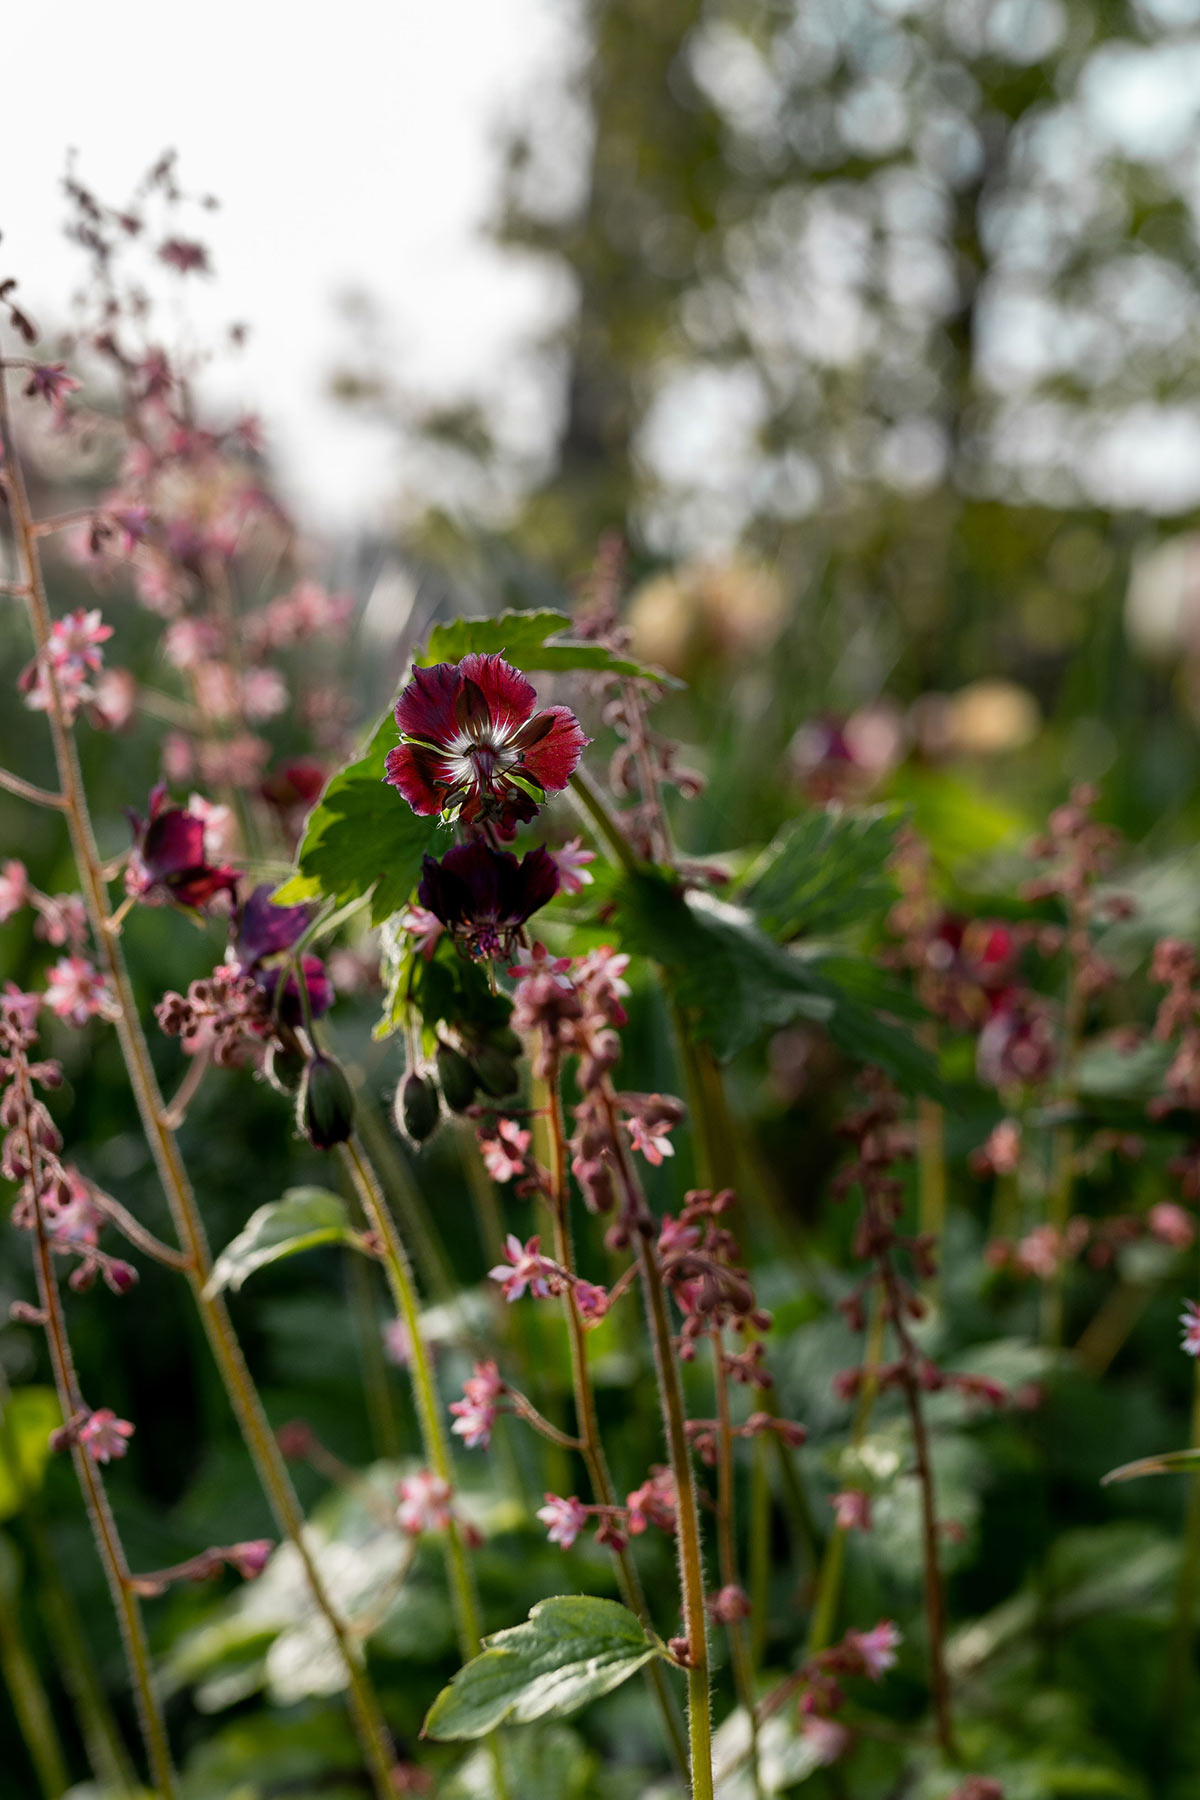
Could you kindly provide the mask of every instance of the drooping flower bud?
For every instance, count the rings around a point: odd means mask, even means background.
[[[393,1114],[395,1126],[415,1144],[421,1144],[432,1136],[438,1125],[440,1113],[437,1087],[430,1078],[411,1071],[396,1092]]]
[[[491,1044],[483,1046],[471,1056],[471,1061],[479,1082],[485,1093],[494,1098],[500,1098],[513,1092],[519,1084],[518,1067],[512,1058]]]
[[[464,1112],[472,1103],[477,1089],[477,1077],[468,1059],[449,1045],[439,1045],[436,1057],[438,1080],[447,1106],[454,1112]]]
[[[353,1093],[342,1067],[334,1058],[319,1052],[307,1063],[297,1101],[297,1122],[300,1129],[314,1147],[327,1150],[347,1141],[353,1128],[355,1106]]]
[[[288,1095],[295,1093],[301,1084],[307,1064],[303,1052],[295,1038],[289,1035],[286,1040],[274,1039],[269,1042],[263,1061],[263,1073],[272,1086],[280,1093]]]

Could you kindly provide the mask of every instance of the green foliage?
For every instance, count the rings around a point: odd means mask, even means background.
[[[613,1601],[584,1596],[560,1596],[537,1603],[525,1623],[489,1637],[486,1650],[462,1668],[434,1702],[426,1721],[425,1734],[442,1740],[481,1737],[505,1722],[528,1723],[547,1716],[565,1716],[623,1683],[650,1659],[665,1653],[628,1609]]]
[[[206,1290],[211,1296],[227,1288],[237,1291],[253,1271],[303,1251],[337,1243],[361,1247],[361,1236],[351,1227],[345,1202],[337,1195],[315,1186],[288,1189],[281,1200],[261,1206],[251,1216],[242,1232],[217,1256]]]
[[[435,627],[418,661],[421,666],[458,661],[468,653],[501,654],[513,666],[524,671],[586,672],[655,680],[665,685],[678,686],[672,677],[635,659],[619,657],[598,643],[553,641],[571,629],[571,619],[564,613],[547,609],[531,611],[508,611],[496,616],[459,618],[452,623]]]
[[[384,779],[386,755],[399,741],[391,709],[381,719],[364,753],[334,775],[308,819],[297,854],[297,872],[274,895],[282,905],[320,898],[341,904],[371,895],[371,922],[379,924],[407,904],[426,853],[436,854],[439,837],[450,842],[437,819],[419,817]]]
[[[10,1518],[41,1486],[50,1454],[50,1436],[62,1423],[61,1409],[54,1388],[30,1384],[13,1390],[5,1398],[0,1426],[0,1520]]]
[[[781,940],[834,933],[879,916],[894,899],[897,887],[887,868],[902,820],[893,809],[875,808],[850,810],[833,807],[806,812],[786,826],[749,871],[738,894],[767,932]]]

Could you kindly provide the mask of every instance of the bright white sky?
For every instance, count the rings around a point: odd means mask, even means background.
[[[278,0],[207,0],[202,10],[139,0],[98,7],[62,0],[57,7],[8,7],[4,34],[6,158],[0,180],[0,264],[19,278],[25,302],[45,325],[61,322],[81,264],[61,233],[65,207],[58,186],[69,147],[79,151],[79,174],[103,199],[119,204],[161,150],[174,147],[187,191],[218,195],[222,209],[198,218],[215,260],[217,281],[193,280],[190,311],[213,327],[244,318],[254,334],[236,369],[239,404],[261,413],[284,483],[310,522],[328,526],[370,520],[394,493],[396,474],[387,433],[354,423],[322,397],[322,384],[346,339],[334,302],[341,291],[361,289],[381,304],[408,375],[433,392],[493,374],[545,318],[552,299],[536,270],[499,254],[478,238],[497,177],[496,132],[538,79],[557,79],[571,51],[571,0],[346,0],[288,8]]]

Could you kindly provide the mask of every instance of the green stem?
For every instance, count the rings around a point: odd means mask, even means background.
[[[752,1445],[749,1556],[749,1592],[751,1604],[751,1661],[755,1670],[761,1666],[766,1650],[770,1596],[771,1538],[772,1508],[768,1461],[769,1447],[762,1434],[754,1438]]]
[[[939,1269],[925,1284],[926,1293],[935,1299],[940,1291],[940,1252],[945,1230],[947,1199],[947,1177],[945,1153],[945,1121],[943,1109],[935,1102],[921,1095],[917,1101],[918,1177],[918,1212],[920,1233],[933,1239],[939,1255]]]
[[[570,778],[571,789],[617,862],[628,873],[635,873],[640,865],[628,841],[601,798],[581,770],[577,770]]]
[[[19,1726],[45,1800],[59,1800],[70,1784],[65,1759],[46,1692],[20,1626],[16,1593],[0,1601],[0,1666]]]
[[[568,1284],[562,1299],[568,1334],[577,1429],[594,1502],[612,1507],[616,1496],[602,1443],[587,1350],[586,1332],[576,1304],[572,1287]],[[574,1274],[574,1250],[570,1225],[566,1141],[559,1068],[555,1060],[546,1078],[534,1077],[534,1107],[547,1123],[555,1251],[555,1258],[563,1268]],[[656,1657],[647,1666],[647,1674],[660,1710],[669,1745],[681,1769],[686,1765],[687,1751],[663,1668]],[[648,1607],[633,1558],[627,1547],[614,1553],[620,1586],[627,1605],[648,1625]]]
[[[458,1288],[450,1262],[419,1188],[401,1151],[393,1141],[369,1096],[356,1081],[359,1103],[356,1110],[356,1125],[372,1165],[384,1172],[387,1190],[399,1213],[406,1244],[411,1244],[413,1257],[426,1290],[441,1303],[454,1303],[458,1297]]]
[[[394,1751],[376,1696],[347,1633],[344,1621],[332,1604],[303,1533],[303,1515],[222,1299],[205,1292],[212,1265],[201,1215],[173,1130],[167,1123],[120,938],[108,928],[108,896],[74,737],[65,723],[53,666],[48,659],[51,619],[28,497],[8,418],[6,378],[0,364],[0,436],[7,452],[3,476],[10,504],[10,519],[28,586],[29,613],[37,652],[43,663],[50,704],[46,712],[78,876],[96,947],[116,1002],[115,1029],[143,1127],[171,1213],[179,1243],[188,1260],[187,1277],[221,1378],[277,1524],[295,1547],[315,1602],[330,1628],[347,1674],[351,1710],[378,1800],[393,1800]]]
[[[376,1456],[386,1459],[396,1459],[400,1453],[399,1425],[392,1399],[392,1387],[386,1360],[372,1274],[367,1259],[357,1254],[347,1259],[349,1267],[350,1308],[359,1341],[359,1354],[367,1409]]]
[[[1162,1695],[1162,1748],[1164,1761],[1168,1760],[1171,1743],[1178,1730],[1193,1668],[1197,1590],[1200,1586],[1200,1475],[1187,1477],[1188,1488],[1183,1543],[1176,1587],[1174,1614]],[[1200,1446],[1200,1364],[1199,1360],[1195,1367],[1190,1437],[1191,1444]]]
[[[718,1425],[717,1439],[718,1461],[717,1531],[719,1563],[722,1587],[733,1588],[740,1587],[734,1523],[735,1504],[731,1408],[720,1331],[715,1329],[710,1335]],[[730,1649],[738,1697],[749,1721],[751,1779],[756,1800],[765,1800],[760,1766],[754,1666],[745,1621],[736,1618],[729,1625]]]
[[[845,1531],[836,1524],[826,1544],[818,1576],[806,1654],[809,1660],[832,1643],[844,1567]],[[874,1373],[882,1360],[886,1331],[886,1313],[877,1292],[874,1297],[863,1364],[866,1374],[860,1391],[851,1437],[852,1446],[857,1449],[863,1441],[878,1392],[878,1381]]]

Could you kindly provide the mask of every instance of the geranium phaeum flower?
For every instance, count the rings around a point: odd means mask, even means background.
[[[558,871],[550,854],[540,846],[519,859],[509,851],[497,851],[479,840],[452,848],[439,862],[426,855],[418,895],[420,905],[442,922],[474,957],[511,956],[518,932],[532,913],[552,899],[559,886]]]
[[[232,958],[243,973],[250,975],[272,999],[287,964],[284,960],[312,921],[314,909],[308,905],[278,906],[271,901],[271,883],[259,884],[239,907],[231,941]],[[319,1017],[331,1007],[335,995],[322,959],[305,953],[301,960],[312,1016]],[[303,1009],[295,973],[289,973],[280,1006],[280,1019],[294,1030],[303,1022]]]
[[[126,875],[126,890],[131,896],[155,905],[169,900],[186,907],[202,908],[224,890],[234,899],[239,871],[229,866],[214,866],[205,859],[205,819],[171,802],[166,787],[161,784],[151,792],[148,821],[130,814],[136,840]]]
[[[510,832],[518,822],[531,818],[550,792],[564,789],[588,741],[572,711],[560,705],[536,711],[537,692],[529,681],[500,656],[471,653],[456,664],[444,663],[425,669],[416,668],[396,704],[395,715],[402,741],[386,758],[386,781],[397,787],[416,813],[471,820],[485,815]]]

